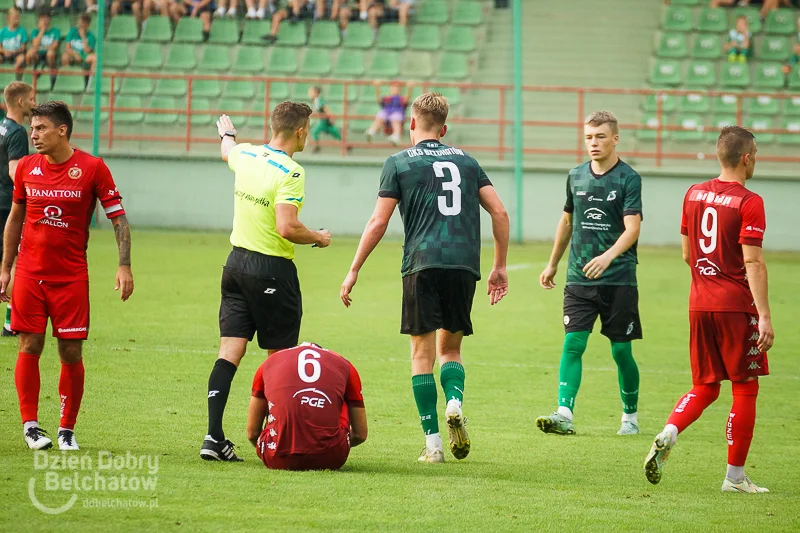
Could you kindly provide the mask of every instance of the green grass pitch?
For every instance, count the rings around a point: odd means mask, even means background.
[[[730,405],[729,385],[701,420],[680,437],[660,486],[649,486],[642,472],[643,459],[674,403],[689,387],[687,300],[689,273],[676,248],[641,248],[639,269],[644,338],[633,349],[641,370],[640,436],[617,437],[621,407],[608,341],[595,332],[584,358],[583,384],[576,405],[576,437],[545,436],[534,427],[534,418],[554,410],[562,336],[561,301],[563,262],[557,291],[541,291],[536,280],[551,247],[542,244],[511,247],[510,295],[496,307],[489,307],[483,282],[474,306],[475,336],[465,340],[463,352],[467,374],[464,411],[470,420],[472,453],[461,463],[448,456],[445,465],[420,465],[415,461],[424,442],[411,392],[408,339],[399,335],[401,243],[382,242],[363,270],[349,311],[337,297],[357,241],[336,239],[328,250],[299,247],[297,260],[305,303],[302,338],[341,352],[356,365],[362,377],[370,430],[369,441],[353,451],[341,472],[293,473],[266,471],[243,434],[252,375],[264,356],[252,346],[234,381],[225,422],[228,437],[237,443],[245,463],[225,464],[201,462],[197,454],[206,429],[206,383],[218,346],[217,316],[220,272],[229,248],[226,234],[133,231],[135,291],[131,301],[122,305],[112,288],[117,254],[111,232],[96,231],[90,242],[92,328],[85,350],[86,391],[76,433],[82,455],[97,460],[99,451],[159,457],[156,490],[80,492],[72,508],[60,515],[45,514],[32,505],[28,487],[34,478],[36,499],[46,507],[60,507],[74,491],[47,490],[47,474],[60,479],[72,472],[38,469],[23,442],[13,378],[17,343],[3,338],[0,392],[0,531],[10,531],[454,531],[797,531],[800,527],[799,425],[800,337],[796,321],[800,255],[767,253],[777,344],[770,355],[772,376],[762,380],[757,427],[748,464],[749,476],[773,491],[763,496],[720,494],[726,460],[725,426]],[[54,436],[58,425],[58,358],[50,338],[41,361],[40,423]],[[100,473],[146,475],[146,471],[125,469]],[[148,505],[153,507],[90,507],[112,499],[110,505]],[[489,271],[491,247],[484,246],[484,274]]]

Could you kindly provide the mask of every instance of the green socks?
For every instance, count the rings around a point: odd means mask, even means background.
[[[570,332],[565,335],[559,373],[559,378],[558,405],[573,410],[576,396],[580,386],[582,370],[582,356],[586,348],[590,332],[586,331],[579,332]]]
[[[10,331],[11,331],[11,318],[12,306],[10,300],[7,304],[6,313],[5,317],[4,328]]]
[[[420,374],[412,376],[412,388],[420,419],[423,431],[427,435],[439,433],[437,410],[437,389],[433,374]]]
[[[447,362],[441,366],[440,375],[440,381],[445,397],[445,402],[455,399],[463,403],[465,372],[463,365],[457,362]]]
[[[618,368],[618,379],[623,407],[623,412],[627,414],[636,413],[638,405],[639,383],[639,373],[638,368],[632,354],[631,342],[618,343],[612,342],[611,345],[613,357]]]

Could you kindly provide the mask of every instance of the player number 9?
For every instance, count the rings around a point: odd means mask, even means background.
[[[718,214],[716,208],[708,206],[705,210],[703,214],[700,226],[701,232],[704,236],[708,238],[708,242],[704,239],[699,239],[699,245],[703,253],[708,254],[712,253],[717,247]]]
[[[317,352],[311,349],[307,349],[300,352],[298,356],[298,374],[301,380],[307,383],[314,383],[320,378],[321,372],[321,366],[318,360],[322,356]],[[307,368],[310,364],[311,368],[311,376],[307,372]]]
[[[457,216],[461,211],[461,191],[459,187],[461,182],[461,176],[458,168],[454,163],[438,161],[432,164],[436,178],[445,178],[444,168],[448,170],[451,176],[451,181],[447,182],[442,182],[442,187],[443,191],[450,191],[452,194],[452,205],[448,205],[448,199],[447,195],[438,196],[438,207],[441,213],[446,216]]]

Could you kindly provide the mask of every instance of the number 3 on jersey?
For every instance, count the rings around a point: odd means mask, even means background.
[[[701,251],[705,254],[711,254],[717,248],[718,234],[718,211],[713,207],[709,206],[705,210],[702,216],[700,227],[701,232],[706,238],[699,239],[699,244]]]
[[[461,183],[461,178],[459,169],[453,162],[438,161],[432,164],[435,176],[439,178],[444,178],[445,174],[444,170],[446,169],[450,172],[451,181],[447,182],[444,181],[441,183],[443,191],[452,193],[452,205],[448,205],[448,194],[438,195],[438,208],[441,213],[446,216],[455,216],[461,213],[461,191],[459,187]]]
[[[322,357],[317,351],[309,349],[301,351],[298,355],[298,374],[301,380],[306,383],[314,383],[320,378],[321,372],[321,366],[318,360]],[[311,374],[307,374],[307,367],[311,366]]]

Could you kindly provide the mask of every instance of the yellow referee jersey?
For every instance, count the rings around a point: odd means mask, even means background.
[[[304,200],[305,173],[303,167],[282,151],[273,149],[267,145],[253,145],[245,143],[234,146],[228,157],[228,164],[230,169],[235,172],[233,228],[230,239],[232,245],[267,255],[294,259],[294,244],[279,235],[276,228],[276,214],[275,205],[280,204],[288,204],[296,206],[299,214]]]

